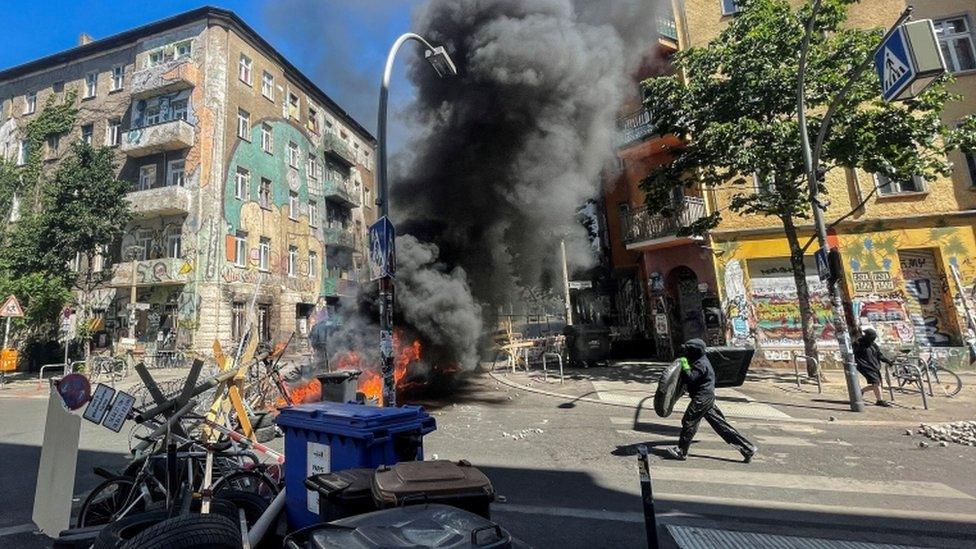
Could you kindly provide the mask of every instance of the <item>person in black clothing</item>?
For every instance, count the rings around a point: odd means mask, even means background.
[[[892,361],[885,357],[876,343],[877,333],[872,328],[866,328],[859,339],[853,345],[854,356],[857,369],[869,384],[861,389],[862,395],[873,390],[876,400],[876,406],[891,407],[890,403],[882,399],[881,390],[881,361],[892,366]]]
[[[701,420],[705,419],[708,423],[725,442],[738,449],[742,455],[745,463],[749,463],[758,449],[734,428],[730,425],[721,411],[715,404],[715,371],[706,356],[706,343],[700,339],[691,339],[681,346],[682,373],[686,389],[691,399],[682,419],[682,427],[677,447],[668,448],[668,452],[674,459],[685,460]]]

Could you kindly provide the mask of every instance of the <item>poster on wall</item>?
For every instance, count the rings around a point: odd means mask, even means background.
[[[768,347],[803,347],[802,329],[797,292],[792,269],[788,258],[747,260],[747,264],[751,288],[750,295],[755,313],[756,335],[759,344]],[[827,287],[819,278],[812,258],[807,258],[805,263],[807,284],[814,315],[814,332],[820,345],[836,345]]]

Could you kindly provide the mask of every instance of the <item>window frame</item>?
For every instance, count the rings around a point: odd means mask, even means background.
[[[289,191],[288,209],[288,213],[289,219],[294,221],[298,219],[299,212],[300,208],[299,197],[298,193],[295,191]]]
[[[235,172],[235,199],[243,201],[246,201],[249,195],[249,189],[251,176],[250,171],[246,168],[238,165]]]
[[[183,98],[181,99],[177,99],[170,102],[170,109],[168,115],[168,120],[180,120],[187,121],[189,106],[189,98]]]
[[[877,194],[878,198],[882,198],[922,194],[927,192],[924,179],[919,175],[912,175],[911,180],[917,188],[916,190],[905,190],[901,188],[903,181],[894,181],[882,174],[875,172],[872,176],[874,183],[877,188]],[[881,189],[887,187],[890,189],[896,185],[898,186],[898,190],[885,192]],[[888,182],[883,184],[882,178]]]
[[[185,187],[185,158],[175,159],[167,161],[166,170],[166,182],[167,186],[172,186]],[[179,174],[177,183],[173,181],[173,175]]]
[[[138,190],[143,191],[152,189],[155,187],[157,172],[157,167],[155,163],[147,164],[139,166],[138,185]]]
[[[317,222],[318,204],[316,200],[311,200],[311,198],[308,202],[308,215],[309,219],[308,223],[309,227],[313,228],[317,228],[318,226]]]
[[[93,145],[94,123],[90,123],[86,124],[83,124],[80,129],[81,133],[81,140],[89,145]]]
[[[238,114],[237,135],[239,138],[249,142],[250,140],[250,113],[241,108],[238,108]]]
[[[262,137],[262,150],[266,153],[273,154],[274,144],[273,134],[273,130],[271,126],[266,123],[262,123],[262,129],[261,127]]]
[[[954,74],[968,73],[976,70],[976,30],[973,25],[973,19],[966,13],[932,20],[936,31],[937,41],[945,59],[948,71]],[[948,45],[960,40],[968,43],[970,55],[974,62],[973,66],[968,68],[960,68],[955,49]],[[965,26],[965,31],[948,34],[947,22],[961,20]],[[945,56],[947,51],[949,55]]]
[[[247,267],[247,231],[237,230],[234,236],[235,244],[234,261],[234,265],[240,267]]]
[[[287,269],[287,273],[289,277],[297,277],[297,262],[298,250],[297,246],[290,245],[288,251]]]
[[[269,210],[271,209],[273,202],[273,185],[271,180],[262,176],[259,183],[259,206],[264,209]]]
[[[269,272],[271,245],[271,241],[270,237],[261,236],[259,242],[259,270]]]
[[[287,159],[288,165],[292,168],[298,169],[299,162],[298,158],[300,155],[300,149],[297,143],[293,141],[289,141],[287,147]]]
[[[110,92],[119,91],[124,89],[125,69],[125,64],[113,66],[112,71]]]
[[[262,87],[261,92],[263,97],[273,102],[274,100],[274,75],[265,70],[262,73]],[[267,94],[266,91],[266,86],[267,88]]]
[[[250,57],[243,53],[240,54],[238,69],[238,76],[240,81],[251,87],[253,79],[253,61]]]
[[[98,71],[94,71],[86,74],[85,79],[85,94],[83,99],[88,99],[95,98],[97,94]]]
[[[968,170],[968,172],[970,179],[971,187],[976,188],[976,151],[962,151]]]
[[[165,254],[166,258],[177,259],[181,257],[182,251],[182,236],[181,232],[177,230],[166,235],[166,247]],[[175,248],[175,252],[174,254],[173,245],[174,241],[176,243]]]
[[[106,146],[111,147],[115,147],[121,144],[121,119],[109,119],[106,128]]]
[[[37,102],[37,91],[31,91],[25,93],[24,97],[25,97],[24,115],[34,114],[36,112]]]
[[[317,270],[318,255],[316,251],[309,250],[308,255],[308,275],[311,279],[317,277]]]
[[[723,16],[735,15],[741,11],[741,7],[737,4],[736,0],[719,0],[722,17]]]

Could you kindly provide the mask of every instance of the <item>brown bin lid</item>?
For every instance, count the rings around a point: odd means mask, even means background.
[[[388,468],[384,467],[377,469],[373,480],[376,493],[387,498],[419,493],[434,494],[473,491],[479,491],[489,494],[493,492],[490,481],[480,470],[463,461],[456,463],[446,460],[436,460],[432,461],[422,461],[402,462]]]

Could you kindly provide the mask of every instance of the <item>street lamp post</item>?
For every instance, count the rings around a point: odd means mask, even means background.
[[[818,199],[819,186],[820,157],[824,140],[835,112],[861,74],[869,67],[874,58],[874,51],[857,67],[851,73],[847,83],[832,101],[824,115],[814,147],[811,148],[806,122],[804,81],[807,56],[814,25],[822,0],[813,0],[810,17],[807,22],[800,52],[796,97],[799,131],[817,240],[823,257],[829,257],[829,246],[827,240],[827,232],[823,216],[823,207]],[[842,300],[841,289],[837,283],[840,273],[836,273],[827,284],[832,304],[835,332],[844,365],[845,378],[849,396],[851,411],[864,412],[864,404],[859,385],[849,332]],[[881,40],[878,47],[911,15],[912,7],[908,6],[894,25]]]
[[[378,142],[377,161],[378,190],[376,203],[379,207],[380,217],[389,217],[389,189],[387,175],[387,119],[389,88],[395,57],[401,46],[412,39],[425,47],[425,58],[433,67],[440,78],[457,75],[457,69],[443,46],[434,47],[425,39],[416,33],[405,33],[395,41],[388,54],[382,79],[379,101],[377,129]],[[383,406],[395,406],[396,402],[393,356],[393,328],[394,286],[392,277],[385,273],[379,282],[380,347],[383,381],[382,402]],[[395,246],[391,241],[390,246]]]

